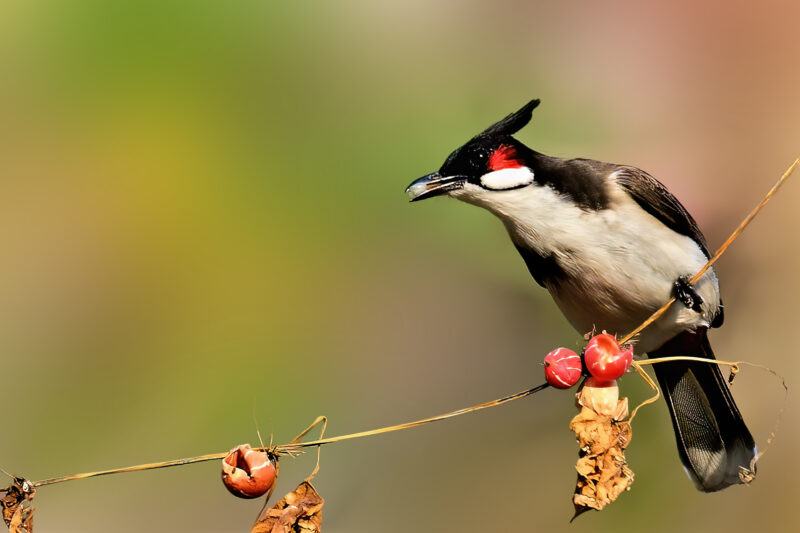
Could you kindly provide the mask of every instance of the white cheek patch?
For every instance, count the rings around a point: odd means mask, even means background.
[[[480,179],[481,185],[488,189],[498,191],[519,188],[531,184],[534,180],[534,173],[528,168],[523,166],[514,168],[505,168],[482,175]]]

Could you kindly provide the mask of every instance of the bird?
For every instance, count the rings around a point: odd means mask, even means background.
[[[697,223],[680,202],[661,182],[637,167],[582,158],[565,159],[539,153],[513,136],[529,123],[540,101],[536,98],[479,133],[449,155],[439,169],[413,181],[405,190],[412,202],[445,195],[490,211],[502,222],[535,282],[548,291],[569,323],[580,333],[601,330],[621,335],[631,331],[672,297],[678,302],[637,337],[636,351],[654,358],[680,355],[714,359],[708,336],[709,329],[723,325],[724,311],[716,272],[711,268],[693,285],[689,280],[710,258],[707,242]],[[694,485],[703,492],[713,492],[747,482],[755,473],[756,445],[718,365],[681,361],[654,365],[654,370],[669,411],[681,461]]]

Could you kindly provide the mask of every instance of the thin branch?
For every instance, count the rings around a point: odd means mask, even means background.
[[[784,377],[768,366],[746,361],[730,361],[689,356],[669,356],[658,358],[634,361],[632,365],[640,375],[656,392],[654,396],[644,401],[636,407],[630,417],[630,422],[640,408],[657,400],[660,392],[652,379],[642,367],[674,362],[695,362],[730,367],[732,373],[731,378],[740,371],[740,366],[747,366],[763,370],[771,374],[780,381],[784,391],[783,404],[778,412],[772,429],[766,441],[766,446],[759,450],[752,460],[747,474],[752,475],[755,471],[754,467],[774,441],[781,423],[782,417],[788,402],[789,388]]]
[[[764,197],[758,205],[754,207],[716,252],[697,273],[692,276],[689,281],[692,285],[696,284],[702,277],[717,261],[727,250],[730,245],[739,237],[744,230],[753,220],[800,164],[800,157],[792,163],[777,182],[773,186]],[[674,296],[640,325],[621,339],[620,344],[624,344],[628,342],[662,316],[676,300]]]
[[[691,362],[697,362],[714,364],[722,366],[729,366],[737,372],[739,365],[744,363],[741,361],[730,361],[691,356],[668,356],[650,359],[638,360],[632,364],[636,366],[651,366],[657,364],[682,361]],[[761,365],[753,365],[757,367]]]
[[[319,419],[306,429],[292,442],[264,450],[279,454],[290,454],[299,452],[303,448],[318,446],[349,440],[409,429],[490,408],[495,407],[530,396],[548,387],[547,383],[501,398],[477,404],[464,408],[439,415],[401,424],[366,431],[305,442],[295,442],[319,423]],[[151,470],[198,463],[223,459],[229,452],[221,452],[173,460],[77,474],[45,479],[32,483],[36,488],[53,484],[114,474]]]
[[[319,418],[290,443],[261,449],[279,454],[289,454],[298,453],[304,448],[323,445],[413,428],[489,408],[496,407],[529,396],[546,388],[549,384],[545,383],[536,387],[524,390],[508,396],[439,415],[401,424],[334,437],[322,438],[313,441],[296,442],[319,424],[323,424],[322,434],[327,421]],[[224,459],[228,452],[221,452],[173,460],[77,474],[45,479],[34,482],[33,487],[38,487],[76,480],[115,474],[159,469]],[[739,236],[800,164],[800,158],[795,160],[757,206],[750,212],[712,257],[689,281],[694,285]],[[621,345],[628,342],[664,314],[675,301],[673,297],[633,331],[621,339]],[[656,388],[653,380],[640,366],[667,362],[678,359],[687,360],[695,360],[708,363],[714,361],[698,358],[663,358],[655,360],[637,361],[635,368],[650,386]],[[633,417],[640,407],[656,400],[657,395],[647,400],[633,411]],[[717,364],[750,364],[744,362],[734,363],[716,361]],[[784,387],[788,390],[784,381]]]
[[[327,416],[318,416],[308,427],[294,438],[291,442],[291,444],[299,443],[304,436],[317,426],[321,426],[319,439],[323,439],[327,429],[328,421]],[[311,482],[320,470],[321,446],[317,446],[317,458],[315,467],[306,479],[307,482]]]
[[[638,361],[634,361],[632,365],[635,370],[640,376],[649,386],[653,391],[653,395],[649,398],[646,399],[634,408],[629,417],[629,422],[632,422],[640,409],[645,406],[656,402],[660,398],[661,394],[659,388],[653,379],[638,363]]]

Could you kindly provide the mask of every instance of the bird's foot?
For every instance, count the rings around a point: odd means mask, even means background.
[[[702,305],[704,302],[703,298],[696,292],[689,280],[688,276],[681,276],[674,282],[673,289],[675,298],[682,303],[688,308],[693,310],[699,313],[702,312]]]

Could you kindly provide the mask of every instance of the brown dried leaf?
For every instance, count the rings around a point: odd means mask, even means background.
[[[251,533],[320,533],[322,525],[322,509],[324,505],[324,500],[317,492],[310,482],[304,481],[293,491],[287,494],[271,508],[264,509],[251,530]]]
[[[573,498],[577,516],[590,509],[600,510],[617,499],[621,493],[629,489],[634,480],[634,474],[627,464],[624,452],[632,437],[630,423],[624,420],[627,415],[627,398],[621,398],[612,415],[598,413],[584,403],[579,414],[574,417],[570,423],[570,428],[575,434],[580,447],[579,458],[576,464],[578,477]]]
[[[33,509],[31,505],[32,500],[35,494],[35,490],[32,483],[22,478],[14,478],[12,485],[0,490],[0,506],[2,510],[3,519],[8,528],[10,533],[32,533],[33,529]]]

